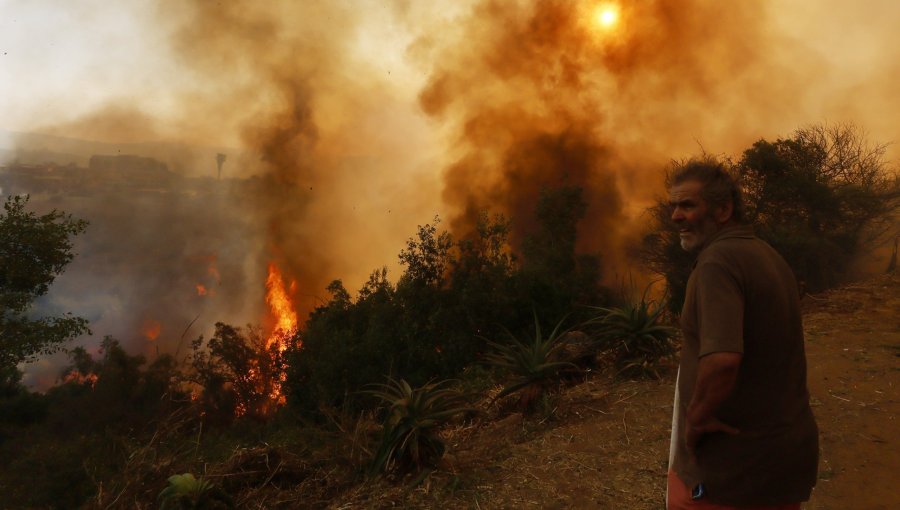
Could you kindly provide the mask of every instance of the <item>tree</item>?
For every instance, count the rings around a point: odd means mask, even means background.
[[[885,145],[869,145],[860,129],[852,125],[815,125],[795,131],[791,137],[778,139],[773,142],[761,139],[744,151],[738,162],[724,161],[737,178],[744,194],[747,220],[754,226],[757,235],[773,246],[786,260],[799,280],[811,291],[821,291],[839,283],[851,260],[867,247],[897,235],[896,215],[900,207],[900,182],[884,161]],[[661,200],[650,210],[652,231],[643,238],[637,255],[646,268],[666,278],[673,311],[679,311],[693,256],[680,249],[677,235],[670,221],[670,211],[666,201]]]
[[[605,301],[604,290],[600,284],[600,258],[598,254],[577,253],[578,224],[587,211],[587,204],[583,197],[583,190],[576,186],[562,186],[542,191],[535,208],[536,228],[525,240],[522,249],[522,269],[520,273],[520,294],[529,296],[541,319],[547,323],[552,323],[571,311],[582,312],[582,306]]]
[[[852,125],[816,125],[797,130],[792,137],[771,142],[760,140],[744,153],[736,168],[745,193],[748,218],[757,228],[757,233],[775,247],[789,263],[797,276],[811,291],[820,291],[836,285],[852,259],[864,248],[891,235],[891,229],[897,229],[894,214],[900,206],[900,190],[896,176],[891,175],[884,160],[886,145],[869,145],[859,128]]]
[[[24,361],[32,361],[39,355],[55,352],[63,343],[88,331],[87,320],[68,314],[56,317],[32,318],[28,312],[35,299],[47,293],[51,284],[73,258],[72,237],[84,232],[88,223],[56,210],[40,215],[25,210],[29,199],[28,195],[7,197],[0,219],[0,372],[5,378],[0,385],[12,384],[8,374],[16,372],[13,367]]]
[[[282,402],[281,383],[286,367],[284,355],[276,342],[269,343],[257,328],[248,325],[246,332],[240,328],[222,323],[216,323],[214,333],[203,350],[204,340],[202,336],[192,342],[193,353],[191,361],[195,382],[203,387],[202,405],[209,419],[227,423],[235,416],[245,416],[257,419],[269,418]],[[290,345],[295,338],[285,338]]]

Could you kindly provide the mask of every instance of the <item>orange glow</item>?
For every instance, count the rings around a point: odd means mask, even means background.
[[[207,270],[208,274],[218,283],[220,282],[221,278],[216,265],[215,258],[210,263]]]
[[[209,293],[208,292],[206,288],[203,284],[198,283],[195,287],[196,287],[197,295],[200,296],[205,296]]]
[[[298,331],[298,317],[291,298],[296,289],[296,282],[292,282],[286,291],[284,279],[277,265],[272,261],[268,267],[268,274],[266,282],[266,300],[274,325],[270,334],[265,341],[266,350],[272,354],[273,358],[260,358],[259,362],[276,364],[277,355],[284,352],[292,338]],[[276,407],[285,404],[286,399],[281,389],[286,376],[283,372],[273,377],[272,371],[260,365],[249,368],[246,374],[246,381],[252,383],[260,391],[267,396],[271,406],[262,412],[267,414]],[[238,403],[235,411],[237,416],[241,416],[247,413],[248,409],[246,403]]]
[[[146,320],[143,325],[142,332],[143,335],[147,340],[154,341],[157,339],[161,332],[161,322],[154,320]]]
[[[276,320],[272,333],[267,340],[267,348],[277,343],[279,352],[283,352],[287,347],[287,340],[297,332],[298,318],[291,299],[286,289],[282,275],[275,263],[270,263],[266,285],[267,290],[266,301],[270,308],[271,315]],[[292,282],[291,289],[296,287]]]
[[[605,29],[609,29],[615,26],[619,20],[619,8],[616,4],[610,3],[605,3],[597,6],[594,17],[595,17],[595,22],[601,27]]]
[[[77,370],[73,370],[66,375],[63,380],[64,383],[69,383],[71,382],[84,385],[89,385],[93,388],[97,384],[98,376],[94,373],[83,374]]]

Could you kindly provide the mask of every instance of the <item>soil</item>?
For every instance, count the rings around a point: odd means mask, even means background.
[[[422,478],[401,483],[381,481],[358,487],[332,503],[331,508],[539,508],[664,509],[664,499],[675,370],[669,369],[660,381],[616,381],[599,375],[571,387],[544,403],[543,409],[527,417],[495,408],[495,418],[446,432],[447,452],[440,467]],[[820,455],[818,483],[805,510],[886,509],[900,508],[900,424],[897,419],[900,376],[900,276],[885,276],[814,296],[806,296],[803,301],[811,400],[820,430]]]

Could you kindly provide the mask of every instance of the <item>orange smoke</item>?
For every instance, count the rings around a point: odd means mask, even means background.
[[[150,341],[155,341],[159,336],[161,332],[161,324],[159,321],[150,319],[145,321],[142,329],[142,333],[145,338]]]

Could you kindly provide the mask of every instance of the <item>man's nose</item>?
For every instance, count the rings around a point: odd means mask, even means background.
[[[672,211],[671,218],[672,221],[677,223],[678,222],[682,221],[684,218],[683,212],[678,207],[674,207]]]

